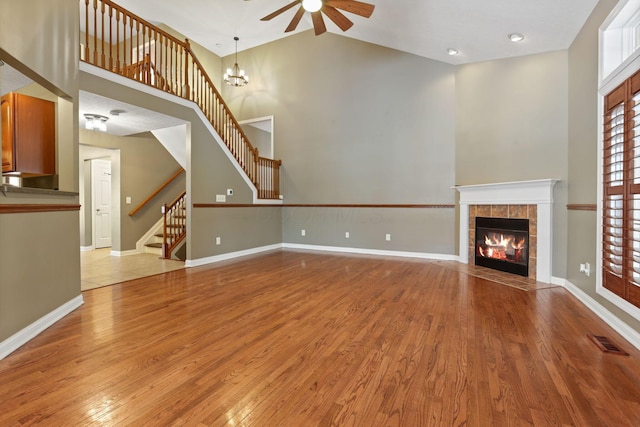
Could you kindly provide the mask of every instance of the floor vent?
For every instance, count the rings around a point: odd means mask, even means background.
[[[588,335],[595,344],[604,352],[608,353],[628,356],[629,354],[621,349],[607,337],[603,336],[593,335]]]

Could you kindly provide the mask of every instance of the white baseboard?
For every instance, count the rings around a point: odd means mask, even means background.
[[[192,260],[185,260],[185,267],[194,267],[213,263],[245,256],[282,248],[282,244],[275,244],[271,245],[248,249],[209,257]]]
[[[318,245],[310,245],[287,243],[283,243],[282,248],[322,251],[330,252],[347,253],[373,255],[403,257],[440,260],[458,261],[458,256],[453,254],[439,254],[415,252],[385,250],[369,249],[345,247],[324,246]]]
[[[567,280],[563,280],[563,286],[573,295],[599,317],[607,323],[611,327],[628,341],[635,347],[640,349],[640,334],[608,310],[579,288]]]
[[[552,275],[550,284],[555,284],[553,285],[561,286],[565,287],[566,281],[567,283],[566,279],[558,277],[553,276]]]
[[[91,246],[81,246],[80,249],[81,252],[90,251],[95,250],[95,248],[92,244]]]
[[[84,303],[82,294],[69,301],[51,312],[47,314],[0,343],[0,361],[56,322],[82,305]]]
[[[136,255],[141,253],[143,252],[140,252],[136,249],[132,250],[122,251],[116,251],[112,250],[110,253],[111,256],[115,256],[119,257],[132,255]]]

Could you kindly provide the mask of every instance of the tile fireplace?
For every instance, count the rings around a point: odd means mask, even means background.
[[[558,180],[552,179],[460,186],[455,187],[460,194],[460,225],[459,262],[475,264],[480,257],[480,264],[494,268],[495,264],[513,264],[507,266],[511,273],[527,276],[540,282],[551,283],[552,271],[552,227],[553,187]],[[516,258],[516,249],[526,242],[526,263],[522,261],[515,262],[510,260]],[[516,228],[513,233],[496,232],[492,229],[500,228],[511,219]],[[478,218],[485,218],[480,222],[487,225],[481,236],[476,236],[476,222]],[[505,242],[505,234],[512,234],[512,238],[518,240],[513,244]],[[523,255],[521,251],[517,258],[521,260]],[[492,233],[485,240],[485,233]],[[526,241],[519,243],[526,235]],[[502,249],[505,243],[509,248]],[[489,254],[491,248],[491,256],[484,256]]]

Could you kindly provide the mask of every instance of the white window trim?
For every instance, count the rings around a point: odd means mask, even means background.
[[[604,97],[630,77],[640,68],[640,50],[638,45],[640,41],[637,37],[640,26],[640,0],[620,1],[601,26],[599,33],[599,48],[598,133],[598,153],[597,200],[596,293],[600,295],[636,319],[640,321],[640,309],[629,302],[603,287],[602,266],[602,243],[603,221],[602,215],[603,203],[603,135]]]

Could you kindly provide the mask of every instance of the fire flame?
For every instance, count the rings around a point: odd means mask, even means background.
[[[518,261],[521,256],[522,249],[525,249],[525,238],[518,239],[514,236],[505,236],[504,234],[492,233],[489,235],[485,235],[484,238],[485,248],[478,244],[478,251],[480,255],[486,258],[491,258],[503,260],[507,260],[507,252],[512,253],[511,257]]]

